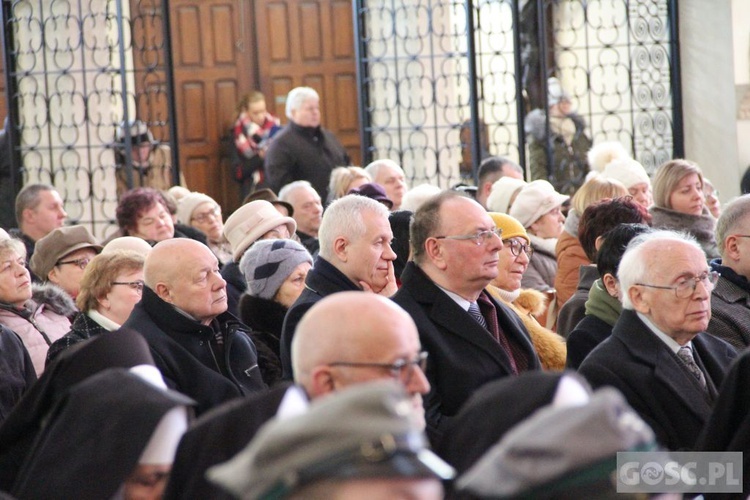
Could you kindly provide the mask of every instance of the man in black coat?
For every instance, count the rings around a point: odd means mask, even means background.
[[[151,251],[145,261],[143,297],[123,326],[141,333],[148,343],[156,365],[162,373],[168,386],[189,396],[197,402],[196,413],[200,414],[211,408],[231,399],[265,390],[258,364],[256,349],[247,332],[248,328],[227,312],[226,282],[221,278],[217,259],[207,247],[193,240],[179,238],[160,241]]]
[[[327,199],[328,188],[331,171],[338,166],[347,166],[351,163],[348,154],[333,133],[321,126],[320,100],[317,92],[309,87],[297,87],[290,91],[286,100],[286,115],[290,121],[274,138],[266,152],[265,165],[270,187],[278,193],[283,186],[297,180],[308,180],[323,200]]]
[[[280,358],[283,370],[283,379],[291,380],[294,376],[290,351],[295,329],[305,313],[322,298],[337,292],[367,290],[389,297],[397,290],[392,262],[397,258],[390,245],[393,236],[389,221],[389,212],[383,204],[364,196],[348,195],[333,202],[326,211],[320,229],[320,252],[306,278],[305,289],[287,313],[285,318],[280,341]]]
[[[415,214],[411,227],[412,262],[408,263],[402,276],[402,287],[394,297],[395,301],[411,315],[418,327],[422,346],[429,354],[427,373],[432,389],[425,399],[425,405],[428,435],[433,443],[437,442],[451,419],[475,390],[484,384],[502,377],[541,368],[527,331],[519,317],[508,308],[494,300],[483,289],[497,276],[498,252],[504,246],[492,220],[478,202],[449,191],[429,199]],[[475,307],[481,318],[470,312]]]
[[[639,236],[630,243],[619,266],[618,275],[622,292],[623,310],[610,337],[593,350],[578,370],[594,387],[613,386],[622,392],[630,404],[653,429],[660,443],[671,450],[688,450],[694,447],[696,440],[709,416],[719,388],[736,353],[729,344],[705,333],[711,315],[710,296],[717,277],[707,267],[704,251],[692,238],[668,231],[657,231]]]
[[[289,416],[300,412],[307,398],[314,400],[349,386],[374,380],[394,378],[402,382],[418,415],[423,414],[422,397],[430,388],[422,368],[426,359],[422,353],[417,330],[410,316],[390,300],[370,293],[342,292],[323,299],[312,307],[300,323],[293,345],[296,385],[280,385],[263,394],[227,403],[200,418],[185,435],[178,450],[164,499],[222,499],[231,497],[205,479],[205,471],[213,465],[226,461],[242,450],[265,422],[278,414]]]

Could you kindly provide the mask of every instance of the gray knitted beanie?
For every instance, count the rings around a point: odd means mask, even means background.
[[[304,247],[295,241],[286,239],[257,240],[242,257],[239,264],[239,268],[243,274],[248,285],[247,291],[249,295],[271,300],[284,282],[299,264],[306,262],[313,263],[312,257]]]

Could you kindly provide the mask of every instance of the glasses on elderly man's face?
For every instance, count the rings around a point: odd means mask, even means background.
[[[425,373],[428,355],[427,351],[422,351],[413,360],[402,359],[398,360],[393,363],[337,362],[328,363],[328,366],[334,367],[339,366],[343,367],[362,368],[375,368],[388,370],[390,375],[393,379],[401,381],[405,385],[409,384],[417,367]]]
[[[220,206],[215,206],[214,208],[204,212],[195,215],[191,217],[191,221],[193,221],[201,223],[205,223],[215,219],[220,219],[222,213]]]
[[[436,236],[435,239],[443,239],[465,241],[471,240],[478,246],[488,243],[492,239],[493,235],[501,239],[502,235],[502,229],[498,228],[494,228],[492,229],[478,232],[472,235],[439,236]]]
[[[673,290],[677,298],[684,299],[691,297],[695,292],[698,282],[702,283],[708,292],[712,290],[717,282],[720,274],[714,271],[707,271],[698,276],[686,277],[682,278],[673,286],[663,286],[639,283],[634,284],[651,288],[667,290]]]
[[[135,280],[137,281],[123,282],[112,282],[113,287],[115,285],[127,286],[132,289],[140,293],[143,290],[144,286],[144,281],[140,280]]]
[[[530,244],[526,243],[522,243],[521,241],[514,239],[510,239],[508,240],[503,240],[503,243],[507,246],[509,246],[512,254],[517,257],[521,255],[521,252],[525,252],[530,259],[534,251]]]
[[[67,261],[59,261],[55,266],[68,265],[75,265],[82,270],[84,270],[91,260],[90,258],[81,258]]]

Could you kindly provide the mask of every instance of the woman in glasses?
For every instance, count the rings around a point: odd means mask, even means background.
[[[177,218],[178,222],[199,230],[206,235],[207,245],[217,257],[221,266],[232,261],[231,245],[223,234],[224,225],[221,207],[214,199],[202,193],[192,192],[180,199],[177,208]]]
[[[93,258],[86,268],[81,283],[81,291],[76,299],[76,303],[81,312],[70,327],[70,331],[50,346],[47,355],[47,363],[51,362],[60,352],[73,345],[106,332],[118,329],[125,322],[136,303],[140,301],[143,287],[143,274],[144,256],[134,251],[118,250],[109,253],[101,254]]]
[[[528,234],[521,223],[509,215],[492,212],[488,213],[495,223],[496,227],[502,229],[503,247],[498,253],[498,275],[488,288],[488,292],[511,307],[520,317],[529,333],[536,352],[544,369],[549,370],[561,370],[565,369],[566,353],[565,343],[560,336],[540,325],[533,315],[542,313],[546,309],[547,299],[542,293],[531,289],[522,289],[522,278],[528,267],[533,253]]]
[[[24,244],[19,240],[10,238],[0,239],[0,323],[14,331],[21,339],[30,356],[37,375],[41,375],[44,369],[47,352],[50,344],[63,336],[70,328],[70,322],[67,317],[75,312],[75,306],[70,297],[55,286],[45,285],[32,285],[29,272],[25,265],[26,251]]]

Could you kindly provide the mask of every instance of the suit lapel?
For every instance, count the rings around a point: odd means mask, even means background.
[[[618,323],[613,335],[619,338],[634,357],[650,367],[656,380],[673,393],[674,399],[672,404],[679,403],[702,420],[706,419],[710,412],[710,405],[706,394],[700,385],[682,365],[676,355],[670,351],[669,347],[656,336],[636,315],[634,311],[622,311],[626,317],[622,324]]]
[[[424,305],[429,305],[428,314],[430,320],[439,328],[450,334],[460,337],[465,341],[484,351],[494,359],[508,373],[512,373],[510,361],[504,350],[486,329],[480,325],[452,299],[435,285],[432,281],[425,277],[425,283],[420,287],[421,293],[419,299]]]

